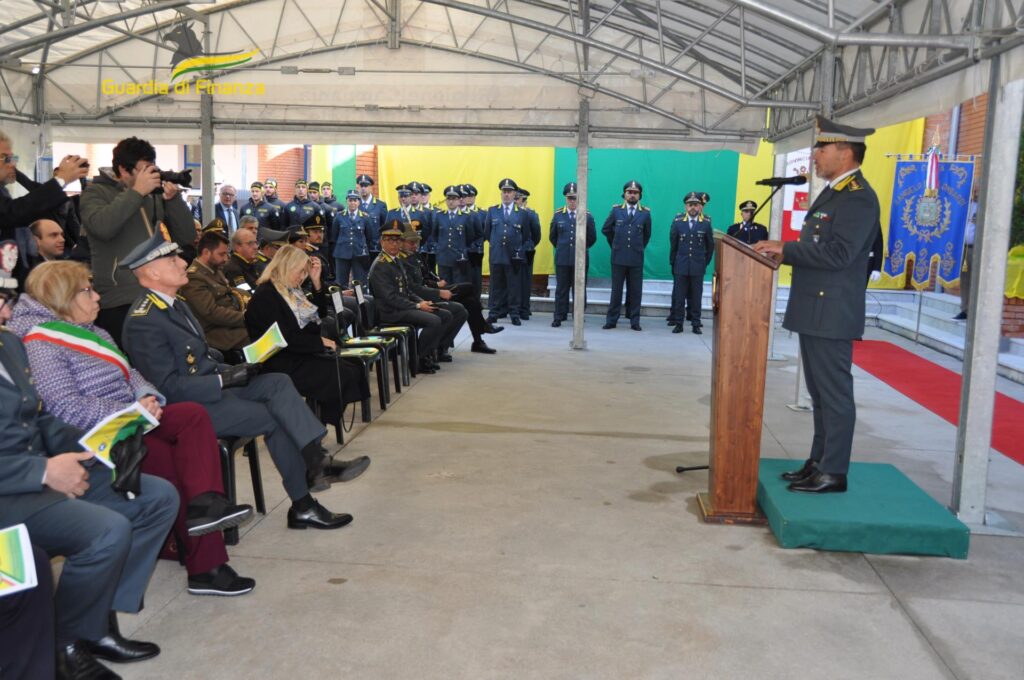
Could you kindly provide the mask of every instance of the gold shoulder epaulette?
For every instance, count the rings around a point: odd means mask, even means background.
[[[842,191],[848,187],[848,186],[852,189],[858,189],[862,188],[857,182],[856,187],[852,186],[855,182],[855,178],[852,174],[839,182],[832,187],[834,191]]]
[[[848,189],[851,191],[858,191],[863,189],[863,187],[857,179],[852,176],[848,185]]]
[[[148,315],[153,303],[149,296],[146,296],[135,305],[130,312],[130,316],[137,317]]]

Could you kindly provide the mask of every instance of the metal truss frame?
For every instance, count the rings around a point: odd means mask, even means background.
[[[973,0],[964,20],[953,26],[951,0],[884,0],[860,16],[841,12],[832,0],[795,0],[807,12],[791,13],[767,0],[599,0],[405,0],[344,0],[337,16],[316,24],[297,0],[241,0],[193,10],[187,0],[147,0],[109,15],[98,12],[102,0],[34,0],[41,11],[0,28],[0,117],[39,123],[48,119],[44,98],[48,86],[64,92],[52,75],[98,53],[98,82],[108,70],[126,75],[139,64],[120,64],[110,50],[135,39],[170,50],[156,38],[182,15],[199,16],[212,27],[247,33],[240,14],[252,5],[264,5],[268,15],[282,17],[288,7],[296,8],[317,38],[316,49],[291,49],[275,36],[251,67],[263,70],[287,63],[301,71],[303,57],[377,44],[394,49],[409,45],[453,53],[575,85],[584,99],[600,94],[616,100],[629,109],[651,113],[669,122],[669,128],[649,131],[651,136],[672,134],[694,140],[779,139],[810,126],[817,111],[844,115],[981,61],[1024,42],[1024,0]],[[111,30],[120,35],[59,61],[47,62],[52,42],[99,28]],[[152,97],[140,97],[110,109],[97,98],[93,104],[72,100],[82,113],[57,118],[82,123],[132,118],[130,109]],[[347,8],[356,6],[373,14],[379,24],[357,41],[342,41],[340,29]],[[430,26],[437,34],[430,40],[412,40],[402,33],[426,5],[443,8],[447,22]],[[676,113],[662,101],[681,87],[699,93],[700,110],[690,116]],[[746,129],[734,125],[736,113],[752,108],[771,111],[767,129]],[[41,22],[47,29],[30,38],[3,44],[5,33]],[[503,25],[508,37],[498,44],[474,39],[484,25]],[[7,75],[32,76],[34,85],[28,97],[16,97]],[[641,82],[640,97],[615,85],[625,74]],[[575,53],[575,63],[550,64],[556,50]],[[292,125],[301,120],[301,104],[290,105]],[[21,59],[39,54],[39,61],[21,64]],[[473,17],[476,27],[466,31],[466,17]],[[532,19],[540,13],[554,21]]]

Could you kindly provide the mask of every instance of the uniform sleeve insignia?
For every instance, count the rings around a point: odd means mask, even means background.
[[[842,191],[848,188],[851,190],[859,190],[863,188],[856,179],[854,175],[850,175],[833,186],[834,191]]]
[[[136,317],[146,316],[150,311],[152,304],[151,300],[148,296],[140,300],[132,309],[129,316]]]
[[[854,177],[850,182],[848,187],[850,191],[855,191],[862,190],[863,187]]]
[[[171,241],[172,239],[168,230],[166,226],[163,222],[159,222],[159,229],[165,241]]]

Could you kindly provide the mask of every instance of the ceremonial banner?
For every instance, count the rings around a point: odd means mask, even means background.
[[[962,266],[963,240],[972,186],[974,164],[969,161],[943,161],[939,153],[933,152],[923,158],[911,156],[907,159],[898,158],[895,173],[887,253],[883,270],[888,276],[905,280],[909,258],[914,260],[911,283],[919,291],[927,286],[932,261],[938,261],[938,281],[945,286],[958,283]]]

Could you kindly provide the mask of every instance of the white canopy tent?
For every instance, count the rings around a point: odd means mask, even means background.
[[[808,145],[814,113],[823,112],[846,122],[876,127],[942,111],[984,91],[990,94],[986,209],[991,228],[979,224],[977,302],[970,326],[960,437],[954,507],[966,521],[982,524],[1001,294],[1020,118],[1021,81],[1024,77],[1024,4],[1019,0],[528,0],[316,0],[2,0],[0,10],[0,122],[24,155],[44,156],[52,140],[116,142],[128,130],[142,130],[154,143],[200,143],[208,155],[217,143],[352,143],[398,144],[575,145],[578,149],[581,203],[586,204],[587,150],[591,147],[753,150],[761,137],[777,143],[777,153]],[[228,93],[196,94],[194,80],[188,93],[144,91],[170,81],[176,49],[187,55],[254,53],[249,61],[225,71],[187,75],[178,83],[201,77],[224,87]],[[574,347],[583,347],[582,308],[577,308]],[[211,158],[205,157],[203,188],[212,193]],[[261,95],[245,85],[263,84]]]

